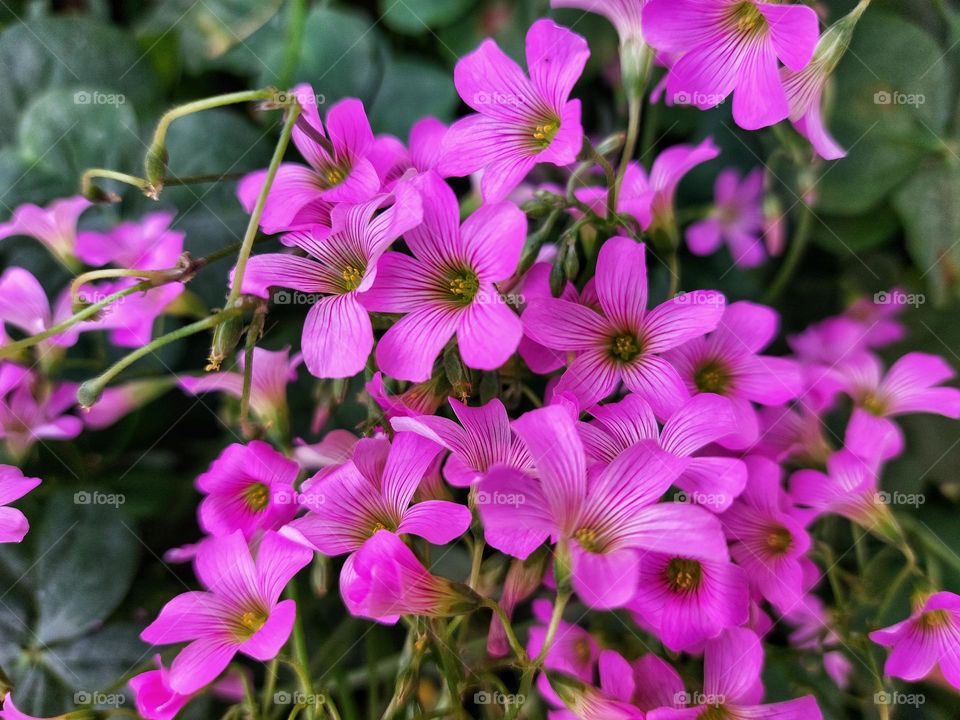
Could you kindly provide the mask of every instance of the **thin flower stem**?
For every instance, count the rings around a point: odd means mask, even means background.
[[[791,243],[789,252],[764,298],[763,303],[768,304],[775,303],[790,283],[802,260],[807,248],[813,229],[814,213],[806,202],[802,202],[800,219],[797,231]]]
[[[525,664],[529,663],[529,658],[527,653],[518,638],[512,625],[512,622],[498,602],[488,598],[484,603],[486,607],[490,608],[498,617],[503,625],[508,642],[517,659],[520,664]]]
[[[309,672],[309,658],[307,651],[301,616],[301,607],[298,602],[296,584],[293,580],[286,586],[285,595],[297,604],[297,611],[294,622],[290,641],[293,657],[291,665],[297,673],[301,686],[301,690],[308,699],[313,698],[313,687]],[[307,708],[307,717],[312,720],[315,716],[314,703]]]
[[[128,367],[147,355],[173,342],[214,327],[227,320],[242,314],[243,308],[229,308],[203,319],[182,327],[158,338],[132,352],[117,362],[102,374],[82,384],[76,393],[80,407],[89,408],[97,401],[108,383]]]
[[[566,606],[571,596],[570,591],[559,591],[556,597],[541,651],[533,661],[527,664],[522,675],[518,694],[521,701],[511,705],[506,718],[510,719],[518,717],[523,704],[531,691],[534,677],[542,666],[552,646]]]
[[[628,104],[628,126],[626,138],[616,176],[615,182],[611,188],[608,197],[608,204],[611,209],[611,214],[615,211],[624,178],[629,162],[633,157],[637,147],[643,103],[642,95],[631,95]]]
[[[258,707],[254,690],[249,678],[245,672],[239,672],[244,691],[245,704],[250,714],[250,719],[255,720],[259,717],[258,711]]]
[[[895,599],[897,594],[909,577],[915,573],[919,574],[919,570],[914,560],[910,560],[906,564],[896,576],[885,594],[873,620],[873,626],[880,627],[883,619],[886,615]]]
[[[137,187],[143,192],[147,192],[149,188],[149,183],[146,179],[124,173],[103,168],[92,168],[85,171],[81,177],[81,194],[87,198],[95,194],[94,190],[93,179],[98,178],[113,180]],[[117,196],[110,196],[110,201],[119,202],[120,198]]]
[[[132,294],[155,287],[152,281],[145,281],[107,296],[102,300],[86,307],[68,318],[40,333],[0,347],[0,359],[6,359],[14,356],[20,351],[35,345],[49,338],[62,333],[79,323],[94,316],[101,310],[117,300]]]
[[[243,380],[241,396],[240,423],[245,435],[248,435],[248,423],[255,347],[262,334],[265,318],[266,307],[265,303],[260,303],[254,312],[253,318],[247,328],[245,348]]]
[[[295,102],[287,111],[287,117],[268,169],[265,179],[252,212],[237,258],[232,286],[227,301],[227,307],[231,306],[240,296],[245,270],[259,226],[266,200],[291,137],[293,128],[301,112],[301,106]]]
[[[677,247],[671,250],[668,259],[668,268],[670,275],[670,280],[668,292],[668,298],[674,298],[678,293],[680,288],[681,278],[681,271]]]
[[[267,665],[265,681],[261,695],[261,715],[266,717],[269,716],[269,709],[274,700],[274,693],[278,674],[279,664],[279,660],[275,658]]]
[[[289,87],[293,80],[299,62],[306,24],[306,0],[291,0],[287,25],[287,36],[284,46],[284,52],[279,76],[280,80],[279,84],[283,88]]]
[[[170,272],[163,270],[148,270],[113,268],[106,268],[87,272],[77,276],[70,285],[70,293],[71,301],[75,303],[79,301],[78,295],[82,286],[90,282],[103,279],[130,277],[136,277],[155,282],[164,278]]]

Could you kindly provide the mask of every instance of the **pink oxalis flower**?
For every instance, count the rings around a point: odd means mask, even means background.
[[[745,268],[755,267],[763,262],[766,257],[763,240],[764,222],[763,197],[764,173],[759,167],[741,179],[736,169],[727,169],[718,175],[715,186],[715,204],[707,218],[692,225],[687,229],[686,237],[688,246],[695,255],[708,255],[717,251],[722,243],[726,243],[736,265]]]
[[[93,204],[80,195],[54,200],[45,209],[33,204],[25,204],[16,208],[10,220],[0,225],[0,240],[13,236],[28,236],[36,239],[46,246],[50,252],[70,266],[76,263],[77,222],[81,214]]]
[[[524,331],[535,341],[549,348],[573,352],[577,355],[561,377],[556,389],[557,393],[570,392],[576,396],[582,407],[589,408],[615,391],[621,382],[650,403],[660,416],[668,415],[689,396],[678,372],[661,354],[714,329],[723,313],[724,297],[715,291],[695,291],[667,301],[651,311],[647,310],[647,273],[644,246],[624,237],[613,237],[604,244],[598,257],[595,289],[600,307],[595,310],[571,301],[552,298],[533,299],[523,313]]]
[[[484,370],[498,369],[515,352],[522,334],[521,320],[500,296],[495,283],[508,279],[515,271],[525,239],[527,227],[525,215],[512,203],[485,204],[459,225],[459,202],[451,189],[437,176],[423,177],[423,223],[403,235],[413,257],[396,252],[385,253],[380,260],[374,285],[363,297],[362,302],[369,311],[405,314],[384,335],[376,347],[377,366],[386,374],[399,379],[421,382],[430,378],[434,362],[448,342],[455,334],[461,357],[468,367]]]
[[[791,70],[800,71],[810,62],[819,36],[817,15],[811,7],[797,4],[781,4],[756,0],[650,0],[643,10],[644,32],[649,42],[659,51],[678,54],[679,58],[670,68],[667,80],[667,92],[676,100],[705,109],[717,105],[733,92],[733,116],[738,125],[749,131],[775,124],[789,116],[789,103],[780,79],[778,59]]]
[[[532,25],[526,36],[526,56],[529,76],[490,39],[485,40],[478,49],[457,62],[454,78],[459,95],[476,113],[454,123],[446,135],[438,168],[443,175],[464,176],[483,169],[482,192],[486,202],[501,202],[539,162],[565,166],[574,162],[582,147],[581,105],[579,100],[569,100],[570,93],[581,74],[590,52],[584,38],[544,18]]]
[[[208,539],[198,547],[195,563],[196,574],[207,590],[182,593],[167,603],[158,616],[140,635],[143,640],[154,645],[189,642],[173,661],[169,673],[169,686],[179,694],[190,694],[211,683],[228,665],[238,652],[262,661],[273,659],[288,639],[296,614],[296,606],[293,600],[279,600],[280,594],[296,573],[309,563],[312,555],[308,549],[271,531],[264,535],[254,558],[240,530],[232,534]]]

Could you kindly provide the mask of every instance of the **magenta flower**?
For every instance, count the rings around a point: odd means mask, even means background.
[[[451,452],[444,466],[444,477],[454,487],[468,487],[480,481],[486,471],[495,466],[502,465],[523,470],[530,468],[530,458],[523,443],[512,431],[506,409],[500,399],[494,399],[480,407],[470,407],[459,402],[453,398],[449,398],[450,407],[461,424],[439,416],[428,415],[395,418],[390,422],[395,431],[409,431],[429,439]]]
[[[603,244],[598,257],[595,290],[601,307],[596,311],[574,302],[550,298],[533,299],[523,313],[524,332],[530,337],[548,348],[576,352],[576,357],[561,377],[555,392],[572,392],[583,407],[589,408],[615,391],[621,382],[649,402],[660,416],[668,415],[689,396],[678,371],[660,354],[715,329],[723,313],[724,297],[715,291],[696,291],[668,301],[651,311],[647,311],[647,277],[644,246],[624,237],[614,237]]]
[[[191,699],[190,695],[176,692],[170,685],[170,670],[164,667],[159,653],[154,659],[158,668],[137,675],[130,679],[128,683],[133,692],[138,713],[147,720],[172,720]]]
[[[737,171],[733,169],[725,170],[718,176],[715,187],[715,205],[706,219],[690,226],[687,230],[687,244],[693,254],[702,256],[714,253],[725,241],[736,265],[745,268],[755,267],[763,262],[766,256],[763,240],[764,221],[763,198],[764,172],[758,168],[748,174],[741,180]]]
[[[394,252],[385,253],[380,260],[376,280],[371,290],[363,296],[362,303],[370,311],[405,314],[381,337],[376,354],[378,366],[388,376],[418,382],[431,378],[433,364],[447,342],[456,334],[461,357],[468,367],[484,370],[497,369],[514,354],[522,334],[521,321],[501,297],[494,283],[508,279],[515,271],[527,230],[525,215],[512,203],[484,205],[459,226],[459,206],[453,191],[436,174],[423,176],[423,223],[403,236],[414,257]]]
[[[0,397],[0,438],[5,441],[7,450],[15,460],[23,459],[35,442],[46,440],[71,440],[82,432],[81,419],[65,413],[76,405],[76,384],[66,382],[56,385],[50,385],[28,372],[19,384],[4,397]]]
[[[645,712],[657,708],[678,705],[677,698],[682,696],[684,688],[682,680],[676,670],[666,661],[651,653],[644,654],[631,663],[612,650],[604,650],[600,656],[599,665],[600,687],[609,695],[623,702],[628,702]]]
[[[833,137],[825,126],[822,111],[822,99],[824,88],[829,77],[829,71],[823,63],[815,59],[798,73],[788,68],[781,68],[781,78],[789,106],[789,118],[795,129],[808,140],[816,153],[826,160],[835,160],[845,157],[847,152]],[[821,43],[827,38],[826,34]]]
[[[140,635],[143,640],[154,645],[189,642],[173,661],[169,673],[169,686],[179,694],[190,694],[212,682],[228,665],[238,652],[261,661],[270,660],[276,656],[289,637],[296,614],[296,603],[291,600],[279,601],[280,594],[296,573],[310,562],[312,554],[308,549],[269,531],[265,534],[254,559],[240,530],[228,535],[208,539],[198,547],[195,563],[196,574],[207,590],[183,593],[167,603],[158,616]]]
[[[781,612],[787,612],[800,601],[804,593],[804,572],[802,560],[811,545],[810,537],[791,512],[792,506],[787,495],[781,487],[781,468],[766,458],[751,456],[746,458],[749,476],[746,489],[729,510],[721,516],[727,536],[731,543],[730,551],[737,564],[743,568],[754,591],[769,601]]]
[[[267,429],[287,427],[288,410],[286,394],[287,384],[296,380],[298,368],[302,361],[302,356],[298,353],[291,357],[287,346],[276,352],[257,347],[253,352],[253,363],[249,401],[252,412]],[[199,394],[207,392],[222,392],[239,399],[242,395],[243,381],[244,355],[240,354],[238,358],[239,371],[225,371],[210,373],[197,377],[183,376],[178,379],[182,389],[192,394]]]
[[[758,418],[753,403],[776,406],[785,404],[798,397],[804,391],[799,364],[790,359],[758,354],[775,339],[779,323],[778,315],[772,308],[740,300],[727,307],[715,331],[705,338],[696,338],[668,353],[666,357],[679,373],[691,393],[716,393],[731,401],[736,418],[737,432],[717,441],[726,447],[741,449],[755,443],[759,434]]]
[[[840,367],[845,391],[854,401],[855,407],[845,435],[845,445],[860,456],[873,457],[882,438],[885,445],[882,460],[898,455],[903,450],[903,437],[898,425],[889,418],[916,413],[932,413],[955,419],[960,418],[960,389],[938,386],[954,377],[955,373],[948,363],[938,356],[916,352],[906,354],[899,359],[884,373],[882,362],[873,354],[864,351]]]
[[[206,472],[196,479],[197,489],[205,495],[198,509],[199,523],[204,532],[214,536],[228,535],[240,529],[248,541],[262,531],[278,529],[293,518],[297,509],[294,487],[299,471],[297,463],[283,456],[265,442],[253,441],[246,445],[233,443],[224,449]]]
[[[811,508],[813,518],[826,513],[840,515],[889,541],[896,541],[902,537],[897,530],[897,523],[878,486],[878,468],[844,448],[827,459],[827,474],[811,469],[800,469],[791,476],[789,485],[790,495],[797,505]]]
[[[434,500],[411,504],[420,483],[440,449],[436,444],[411,433],[399,433],[391,443],[384,439],[363,439],[358,442],[350,460],[339,466],[318,474],[303,484],[300,501],[311,512],[290,524],[324,555],[337,555],[356,551],[381,528],[400,534],[415,534],[435,544],[445,544],[459,537],[470,526],[471,514],[468,507],[451,502]]]
[[[619,455],[608,467],[588,474],[586,457],[575,420],[566,408],[554,405],[527,413],[514,422],[514,428],[527,446],[538,475],[536,479],[514,468],[495,467],[480,484],[477,503],[488,544],[510,555],[524,558],[549,538],[569,543],[573,588],[587,606],[597,608],[623,607],[633,596],[638,578],[638,556],[641,551],[691,553],[693,557],[726,558],[727,551],[717,519],[704,509],[674,503],[658,504],[658,500],[684,469],[685,461],[661,450],[651,441],[641,441]]]
[[[740,568],[726,560],[693,559],[676,554],[647,553],[639,557],[639,581],[636,594],[629,605],[630,609],[638,613],[654,630],[666,647],[675,652],[696,648],[704,641],[718,636],[724,628],[740,626],[746,622],[749,614],[750,596],[747,578]]]
[[[9,267],[0,276],[0,324],[8,324],[19,329],[27,336],[42,333],[72,315],[71,301],[68,290],[61,294],[53,309],[51,307],[46,294],[39,281],[28,270],[18,267]],[[84,322],[76,325],[65,332],[40,342],[41,356],[56,346],[65,347],[75,344],[81,331],[97,327],[94,323]],[[4,334],[0,325],[0,345],[4,344]]]
[[[789,116],[789,104],[780,80],[778,59],[793,71],[801,71],[812,58],[818,38],[818,19],[813,9],[804,5],[784,5],[754,0],[650,0],[643,10],[644,34],[657,51],[682,54],[669,70],[666,91],[676,100],[705,109],[717,105],[733,92],[733,118],[744,129],[753,130],[775,124]]]
[[[185,288],[181,283],[171,283],[126,296],[112,303],[103,309],[96,323],[90,325],[89,329],[110,330],[110,342],[120,347],[140,347],[149,343],[152,337],[154,323],[181,294]],[[110,295],[135,285],[139,281],[134,278],[124,278],[117,281],[84,286],[80,289],[79,296],[84,302],[93,303],[101,301]]]
[[[356,435],[347,430],[339,429],[332,429],[318,443],[308,444],[298,439],[292,453],[300,466],[306,469],[321,469],[342,464],[350,459],[359,440]]]
[[[716,440],[729,434],[735,427],[736,419],[729,401],[717,395],[700,394],[687,401],[667,419],[661,433],[651,406],[637,395],[629,394],[621,402],[595,406],[590,412],[594,421],[579,424],[579,430],[589,461],[609,464],[621,453],[642,440],[656,441],[664,451],[686,460],[685,469],[673,483],[684,491],[684,499],[717,512],[726,510],[743,489],[747,479],[746,467],[739,458],[695,454]]]
[[[243,292],[268,299],[270,287],[281,287],[321,296],[311,306],[304,325],[302,347],[305,364],[313,376],[324,378],[350,378],[362,370],[373,347],[373,332],[369,317],[361,302],[377,275],[378,260],[390,244],[402,233],[419,224],[421,219],[419,196],[409,186],[401,185],[391,207],[377,216],[377,211],[389,196],[379,196],[368,202],[354,206],[340,205],[333,212],[333,230],[317,226],[309,230],[286,235],[285,241],[306,252],[307,257],[284,254],[266,254],[250,258],[243,280]]]
[[[960,596],[952,592],[942,591],[929,596],[909,618],[889,627],[869,633],[871,640],[882,646],[892,648],[883,670],[886,675],[912,681],[922,680],[938,665],[946,681],[960,690]]]
[[[477,607],[480,598],[464,586],[458,586],[445,579],[432,575],[398,536],[382,528],[365,541],[357,552],[348,557],[340,573],[340,589],[345,605],[352,614],[373,619],[386,624],[395,624],[401,615],[420,615],[444,617],[469,612]]]
[[[566,353],[548,348],[535,341],[525,333],[518,346],[518,353],[533,373],[540,374],[548,374],[566,365]],[[546,261],[537,261],[524,276],[521,292],[525,305],[536,299],[549,299],[553,297],[550,287],[550,277],[552,262]],[[595,298],[587,296],[588,289],[592,290],[593,282],[589,280],[583,298],[572,283],[567,282],[560,296],[561,299],[588,305],[590,299],[595,306]]]
[[[14,466],[6,465],[0,465],[0,543],[19,543],[25,536],[29,528],[29,524],[26,517],[18,510],[6,506],[19,499],[41,484],[40,478],[25,477],[20,469]]]
[[[382,372],[377,371],[365,386],[365,390],[379,406],[387,420],[397,417],[416,416],[435,413],[445,400],[449,388],[442,378],[434,378],[422,383],[411,385],[405,390],[397,394],[391,395],[384,384]]]
[[[761,705],[763,690],[761,675],[764,659],[760,640],[753,631],[743,628],[729,628],[718,638],[707,642],[704,655],[704,677],[703,692],[694,695],[698,706],[683,709],[661,708],[647,713],[647,720],[692,720],[696,718],[728,718],[732,720],[750,720],[762,718],[781,720],[822,720],[822,714],[813,695],[778,703]]]
[[[385,190],[392,190],[399,181],[409,181],[424,173],[435,172],[441,157],[442,144],[449,127],[434,117],[425,117],[415,123],[411,128],[409,136],[409,149],[398,140],[389,136],[379,139],[381,151],[372,158],[378,166],[378,171],[383,180]],[[393,152],[387,152],[392,145]]]
[[[319,222],[332,203],[361,203],[369,200],[381,189],[381,180],[369,156],[375,149],[375,141],[362,102],[353,98],[344,99],[331,106],[326,116],[326,125],[320,118],[315,93],[309,84],[300,84],[291,91],[302,107],[302,112],[293,131],[292,140],[308,164],[282,163],[270,189],[261,222],[263,230],[270,233],[307,226]],[[241,202],[250,212],[265,180],[266,170],[245,177],[237,188]]]
[[[34,238],[44,244],[50,252],[69,265],[75,264],[75,246],[77,238],[77,224],[79,216],[93,204],[81,196],[73,196],[52,201],[45,209],[33,204],[25,204],[18,207],[8,222],[0,224],[0,240],[13,236],[23,235]]]
[[[476,113],[454,123],[444,139],[442,156],[438,168],[444,176],[464,176],[483,169],[482,191],[485,202],[494,203],[504,200],[539,162],[563,167],[573,163],[582,146],[581,106],[579,100],[569,100],[570,93],[581,74],[590,53],[586,41],[577,34],[546,19],[540,19],[531,26],[526,37],[526,57],[529,76],[490,39],[485,40],[478,49],[458,62],[455,71],[455,84],[461,97]]]
[[[0,720],[46,720],[28,715],[17,708],[14,704],[11,693],[7,692],[3,699],[3,705],[0,709]],[[65,716],[61,715],[47,720],[61,720]]]
[[[184,233],[170,228],[175,212],[156,212],[145,215],[140,221],[122,223],[107,233],[87,231],[78,234],[76,242],[76,254],[85,263],[92,266],[100,266],[110,263],[123,268],[156,270],[174,267],[183,250]]]

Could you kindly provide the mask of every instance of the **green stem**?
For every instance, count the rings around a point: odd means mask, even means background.
[[[537,657],[527,665],[521,677],[521,681],[518,693],[519,697],[524,698],[529,697],[536,672],[541,668],[553,643],[566,606],[571,596],[570,591],[559,591],[556,597],[551,616],[544,639],[543,647]],[[511,705],[506,718],[512,719],[518,717],[524,703],[520,702]]]
[[[512,625],[512,622],[498,602],[489,599],[484,602],[485,606],[491,609],[499,618],[504,628],[508,643],[516,656],[518,663],[523,664],[529,663],[529,658],[526,651],[518,638]]]
[[[297,612],[295,618],[290,641],[294,659],[293,667],[297,673],[301,686],[301,690],[308,699],[314,697],[312,684],[309,673],[309,658],[307,652],[301,616],[301,606],[297,601],[297,592],[295,580],[288,584],[285,592],[286,596],[297,604]],[[307,709],[307,718],[314,719],[314,706],[310,705]]]
[[[12,357],[22,350],[35,345],[49,338],[64,332],[73,326],[96,315],[101,310],[117,300],[141,291],[147,290],[154,286],[153,281],[144,281],[110,295],[98,302],[88,306],[68,318],[40,333],[0,347],[0,359],[6,359]]]
[[[265,303],[260,303],[254,312],[253,318],[247,328],[245,349],[243,379],[241,396],[240,419],[241,428],[247,436],[250,401],[250,396],[252,385],[252,374],[254,359],[254,352],[256,345],[262,334],[265,318],[266,307]]]
[[[909,561],[894,579],[888,590],[887,590],[874,618],[873,623],[874,627],[880,627],[883,619],[886,615],[895,599],[897,594],[909,577],[919,571],[914,561]]]
[[[85,197],[90,198],[102,194],[95,187],[92,182],[94,178],[100,178],[118,181],[136,187],[145,193],[149,190],[149,182],[142,178],[128,174],[102,168],[92,168],[85,171],[81,177],[81,194]],[[104,198],[112,202],[120,202],[120,197],[113,194],[107,194]]]
[[[670,280],[668,292],[668,298],[676,297],[680,289],[681,277],[681,271],[679,261],[678,251],[675,247],[671,251],[668,257],[668,267],[670,275]]]
[[[768,304],[774,304],[789,284],[797,270],[809,243],[813,228],[814,214],[811,208],[804,201],[801,205],[801,215],[797,231],[791,243],[789,252],[764,298],[763,303]]]
[[[635,96],[631,95],[628,106],[628,128],[623,151],[617,171],[615,183],[610,189],[608,197],[608,205],[612,208],[611,213],[615,212],[621,187],[629,162],[633,157],[637,147],[643,104],[642,96]]]
[[[269,717],[269,709],[274,700],[275,690],[278,672],[279,660],[275,658],[267,665],[265,682],[261,695],[261,715],[265,717]]]
[[[306,12],[306,0],[291,0],[287,25],[287,36],[284,46],[284,54],[279,75],[280,79],[279,83],[282,88],[287,88],[292,84],[299,60],[304,35]]]
[[[92,406],[99,398],[107,384],[129,366],[145,356],[173,342],[214,327],[227,320],[239,315],[243,312],[242,308],[229,308],[203,319],[180,328],[156,339],[132,352],[120,360],[99,376],[83,383],[77,391],[78,402],[83,407],[87,408]]]
[[[169,271],[163,270],[152,271],[148,270],[113,268],[107,268],[83,273],[75,278],[70,285],[70,295],[72,303],[82,302],[78,297],[79,291],[83,285],[97,280],[126,277],[136,277],[151,281],[155,283],[169,275]]]
[[[251,215],[237,258],[232,285],[227,301],[228,308],[240,297],[245,270],[259,226],[266,200],[289,142],[294,125],[301,112],[300,104],[293,104],[288,110],[283,129],[267,171],[264,183],[261,189]]]

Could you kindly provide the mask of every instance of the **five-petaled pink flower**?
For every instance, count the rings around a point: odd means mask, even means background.
[[[190,694],[211,683],[229,664],[238,652],[264,662],[276,657],[290,635],[296,614],[296,603],[292,600],[279,600],[281,593],[296,573],[310,562],[312,555],[309,549],[270,531],[264,535],[254,558],[240,530],[232,534],[208,539],[198,547],[194,568],[198,577],[207,590],[186,592],[168,601],[157,618],[140,634],[143,640],[154,645],[190,642],[173,661],[169,673],[169,686],[179,694]]]
[[[573,392],[583,408],[589,408],[615,391],[621,382],[650,403],[659,416],[670,415],[689,395],[678,372],[661,354],[716,328],[724,309],[724,297],[715,291],[696,291],[671,299],[651,311],[647,310],[647,276],[644,246],[624,237],[613,237],[602,246],[597,263],[595,291],[601,306],[596,310],[562,299],[544,298],[532,300],[523,314],[524,332],[545,347],[577,353],[556,387],[556,393]]]
[[[522,335],[521,320],[501,297],[495,284],[514,274],[525,239],[527,227],[525,215],[512,203],[485,204],[460,225],[458,200],[447,184],[434,174],[423,175],[423,223],[403,236],[414,257],[395,252],[385,253],[380,260],[374,285],[362,298],[363,305],[371,311],[404,314],[382,337],[376,350],[377,364],[384,373],[395,378],[419,382],[431,377],[434,362],[450,339],[456,335],[461,357],[468,367],[484,370],[498,369],[515,352]]]
[[[673,99],[705,109],[716,106],[733,92],[733,117],[739,126],[752,130],[772,125],[786,118],[790,112],[787,97],[780,80],[778,59],[791,70],[800,71],[810,62],[818,39],[818,21],[815,11],[806,5],[765,2],[758,0],[650,0],[643,10],[644,32],[649,42],[659,51],[681,55],[668,72],[667,91]]]
[[[460,96],[476,113],[453,123],[444,140],[443,153],[437,169],[444,175],[464,176],[483,169],[482,192],[486,202],[502,202],[539,162],[565,166],[574,162],[583,144],[580,100],[569,100],[570,93],[581,74],[590,52],[584,38],[546,18],[532,24],[526,36],[526,56],[529,76],[490,39],[485,40],[477,50],[459,61],[455,70],[455,83]]]
[[[727,169],[718,175],[715,186],[715,204],[707,218],[692,225],[687,229],[686,237],[688,246],[695,255],[708,255],[717,251],[722,242],[726,242],[734,262],[739,267],[750,268],[761,264],[766,257],[763,240],[764,222],[763,196],[764,172],[759,167],[741,179],[736,169]]]

